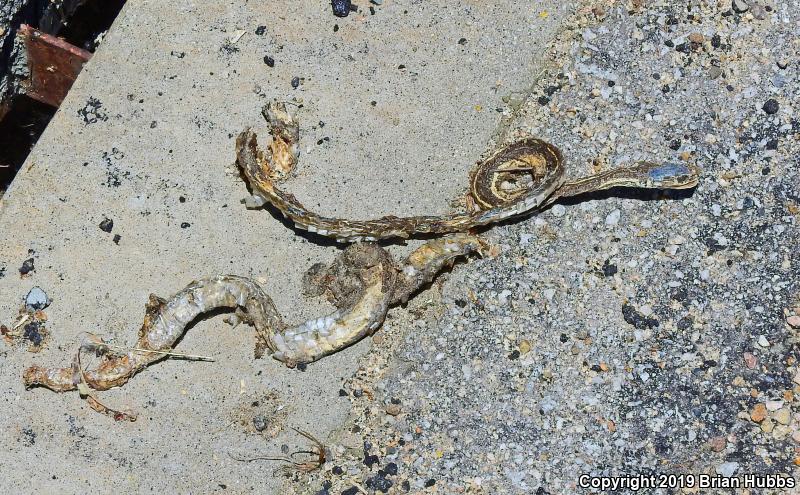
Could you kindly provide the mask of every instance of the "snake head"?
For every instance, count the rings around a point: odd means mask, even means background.
[[[669,189],[685,189],[695,187],[699,179],[699,168],[691,164],[673,163],[667,163],[665,164],[651,164],[647,172],[647,179],[652,182],[654,187]]]

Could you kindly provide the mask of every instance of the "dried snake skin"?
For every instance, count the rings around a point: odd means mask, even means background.
[[[42,386],[60,392],[77,389],[83,378],[88,388],[103,390],[122,385],[147,366],[166,358],[165,352],[171,351],[186,331],[186,327],[201,314],[221,309],[235,310],[240,319],[254,327],[258,338],[257,350],[266,347],[272,352],[272,356],[291,367],[301,363],[309,363],[351,345],[380,327],[390,306],[403,302],[411,295],[433,280],[438,273],[457,258],[485,250],[485,244],[475,236],[461,234],[431,241],[420,247],[397,267],[388,252],[375,244],[359,243],[346,248],[330,268],[315,267],[318,293],[337,292],[336,297],[329,297],[338,309],[331,314],[294,326],[285,325],[271,299],[256,282],[248,278],[231,275],[211,277],[195,281],[167,300],[152,295],[145,308],[145,317],[134,349],[124,353],[105,353],[96,369],[80,371],[74,359],[72,366],[64,368],[29,367],[22,375],[26,387]],[[97,350],[99,338],[92,336],[91,342],[83,344],[84,350]]]

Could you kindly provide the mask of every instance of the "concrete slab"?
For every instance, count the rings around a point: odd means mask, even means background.
[[[484,153],[501,117],[502,96],[528,87],[545,46],[557,31],[568,7],[561,2],[444,2],[387,1],[371,16],[366,2],[360,2],[360,13],[335,19],[326,3],[307,0],[226,4],[214,1],[176,2],[134,0],[129,2],[82,74],[1,203],[0,216],[0,319],[9,324],[30,287],[41,286],[54,301],[46,311],[52,338],[45,351],[33,356],[21,347],[4,347],[0,367],[3,429],[0,438],[5,467],[0,486],[14,492],[94,493],[163,490],[283,493],[281,477],[271,475],[273,466],[238,462],[228,456],[278,453],[282,443],[299,443],[289,426],[300,427],[323,439],[344,422],[351,403],[337,394],[341,382],[354,373],[370,344],[366,342],[299,372],[269,360],[252,360],[253,330],[241,326],[232,331],[219,317],[199,321],[180,345],[181,352],[214,355],[215,363],[168,360],[139,375],[123,388],[101,394],[107,403],[140,411],[137,423],[115,424],[90,410],[76,395],[23,390],[19,374],[29,364],[64,365],[73,353],[79,331],[100,332],[122,345],[133,343],[149,292],[169,296],[197,277],[223,272],[266,278],[265,286],[288,321],[318,315],[325,307],[300,297],[301,273],[314,262],[333,259],[337,249],[309,241],[263,211],[246,211],[238,201],[246,194],[243,182],[231,170],[235,136],[246,125],[261,125],[260,108],[269,98],[298,99],[304,149],[300,172],[289,188],[305,203],[321,211],[349,217],[443,212],[465,187],[469,166]],[[253,432],[252,417],[263,413],[281,432],[275,440]],[[36,270],[24,279],[16,271],[30,257]],[[110,234],[97,227],[107,217],[115,222]],[[276,60],[273,68],[264,63],[265,55]]]

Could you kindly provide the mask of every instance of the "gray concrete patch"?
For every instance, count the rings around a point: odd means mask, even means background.
[[[267,454],[301,443],[288,427],[300,427],[324,440],[344,423],[352,404],[337,392],[355,372],[370,345],[368,341],[301,371],[287,369],[273,360],[252,360],[253,330],[241,326],[233,330],[218,317],[198,321],[180,344],[180,352],[213,355],[215,363],[168,360],[142,373],[124,387],[100,395],[108,404],[140,412],[137,423],[115,424],[90,410],[76,395],[23,390],[19,373],[32,362],[61,367],[72,358],[80,331],[100,332],[122,346],[133,342],[149,292],[169,296],[197,277],[225,272],[260,277],[288,321],[319,315],[325,306],[300,298],[301,273],[314,262],[333,259],[336,248],[311,242],[264,211],[246,211],[239,201],[247,192],[232,167],[235,135],[247,125],[263,128],[259,108],[271,98],[298,100],[304,148],[299,173],[289,188],[314,209],[349,217],[443,212],[465,187],[468,169],[488,148],[503,112],[503,96],[529,87],[545,50],[570,8],[561,2],[503,2],[385,1],[372,16],[365,1],[347,19],[334,18],[324,1],[226,3],[214,2],[129,1],[0,204],[0,320],[10,325],[31,288],[39,285],[52,301],[46,310],[51,339],[44,352],[34,355],[15,345],[3,348],[0,369],[3,426],[0,438],[6,468],[0,486],[11,492],[105,493],[110,491],[251,492],[283,493],[281,477],[272,475],[273,464],[241,463],[228,456]],[[274,441],[252,427],[255,416],[264,416],[282,432]],[[23,278],[17,270],[32,258],[33,269]],[[265,55],[274,58],[274,68],[264,63]]]

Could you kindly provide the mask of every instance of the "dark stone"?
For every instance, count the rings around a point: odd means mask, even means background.
[[[19,269],[19,273],[22,275],[25,275],[35,270],[34,262],[34,258],[30,258],[26,260],[25,260],[22,265]]]
[[[112,239],[115,244],[119,245],[121,239],[121,235],[117,234],[115,234]]]
[[[398,467],[396,463],[392,462],[389,462],[384,469],[387,474],[392,476],[397,475],[398,471]]]
[[[292,88],[297,89],[299,86],[300,82],[300,78],[296,76],[292,78],[291,83]]]
[[[190,223],[186,222],[182,222],[180,225],[181,228],[184,229],[188,228],[192,225]]]
[[[351,11],[352,5],[351,0],[332,0],[332,6],[333,14],[338,17],[347,17]]]
[[[467,43],[467,39],[462,37],[458,40],[458,44],[463,45],[465,45]]]
[[[651,317],[646,317],[640,313],[631,305],[625,302],[622,306],[622,312],[624,320],[638,329],[642,329],[651,328],[659,326],[659,321]]]
[[[275,61],[273,57],[268,55],[265,55],[263,59],[265,64],[269,67],[271,67],[271,68],[275,66]]]
[[[680,149],[682,142],[680,139],[675,139],[670,142],[669,146],[671,150],[677,151]]]
[[[434,486],[436,484],[436,480],[432,478],[430,479],[429,479],[425,482],[424,486],[427,488]]]
[[[367,467],[372,468],[372,466],[379,462],[379,458],[377,455],[367,454],[364,458],[364,463]]]
[[[540,105],[544,106],[548,104],[550,100],[550,99],[548,96],[542,95],[537,100]]]
[[[342,475],[344,471],[343,470],[340,466],[334,466],[332,469],[332,473],[337,476]]]
[[[718,34],[714,34],[711,39],[711,46],[714,48],[719,48],[721,45],[721,38]]]
[[[379,474],[372,477],[368,478],[365,482],[366,487],[373,489],[380,492],[386,493],[393,486],[393,482],[385,477]]]
[[[341,492],[341,495],[358,495],[360,492],[358,488],[356,487],[351,487]]]
[[[762,107],[762,110],[766,113],[771,115],[777,113],[779,109],[779,104],[776,99],[772,99],[767,100]]]
[[[519,358],[520,356],[520,352],[517,350],[515,350],[511,352],[508,357],[511,360],[515,360]]]
[[[257,415],[253,417],[252,422],[255,429],[260,432],[264,431],[268,427],[268,423],[267,418],[263,415]]]
[[[770,139],[766,144],[766,149],[769,150],[777,150],[778,148],[778,143],[779,143],[778,139]]]
[[[618,269],[617,265],[613,264],[608,260],[605,261],[602,267],[602,272],[605,277],[610,277],[618,273]]]
[[[565,343],[568,342],[569,338],[566,333],[562,333],[559,338],[559,339],[561,343]]]
[[[266,26],[262,25],[261,25],[257,27],[255,31],[255,34],[261,36],[265,34],[266,30]]]
[[[27,324],[24,328],[23,338],[31,342],[34,346],[38,346],[42,343],[44,338],[40,331],[40,326],[39,322],[35,321]]]
[[[112,231],[114,225],[113,220],[108,218],[104,218],[99,224],[99,228],[103,231],[109,233]]]
[[[686,300],[688,296],[688,292],[686,288],[684,287],[679,287],[675,289],[671,295],[671,298],[676,301],[681,302]]]

